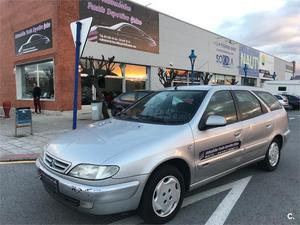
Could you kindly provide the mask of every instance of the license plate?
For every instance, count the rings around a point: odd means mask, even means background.
[[[42,181],[44,184],[45,185],[52,191],[56,193],[58,193],[58,180],[57,180],[46,174],[42,171],[40,171],[41,173],[40,172],[40,177]]]

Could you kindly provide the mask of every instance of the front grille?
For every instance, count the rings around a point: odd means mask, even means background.
[[[46,152],[45,151],[44,158],[44,163],[50,168],[56,171],[61,173],[65,173],[69,167],[70,167],[71,163],[64,161],[53,156]]]

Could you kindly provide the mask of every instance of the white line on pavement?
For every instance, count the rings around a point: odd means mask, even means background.
[[[205,224],[206,225],[223,225],[225,222],[231,211],[241,195],[249,182],[251,178],[252,177],[247,177],[238,181],[233,185],[231,190],[219,205],[217,208]]]
[[[186,207],[195,203],[202,200],[222,192],[227,190],[231,190],[222,201],[214,212],[207,221],[205,225],[223,225],[229,215],[229,214],[239,198],[252,177],[250,176],[245,178],[214,188],[188,197],[183,200],[182,208]],[[136,216],[132,216],[109,224],[107,225],[125,224],[136,225],[141,223],[144,221],[140,217]]]
[[[35,163],[35,161],[10,161],[6,162],[0,162],[0,165],[4,165],[15,164],[22,164]]]
[[[289,120],[294,120],[295,118],[294,117],[290,117]]]

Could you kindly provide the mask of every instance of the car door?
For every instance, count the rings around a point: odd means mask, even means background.
[[[267,110],[257,98],[250,92],[246,90],[234,90],[233,93],[236,100],[241,120],[242,120],[243,131],[244,137],[243,136],[244,153],[241,159],[241,163],[245,163],[256,159],[263,156],[267,150],[271,138],[270,136],[273,132],[274,124],[273,119],[270,115]]]
[[[239,121],[234,100],[229,90],[222,90],[214,93],[209,102],[201,119],[199,129],[194,131],[195,147],[196,180],[199,182],[204,182],[211,177],[224,172],[234,167],[239,164],[240,158],[241,145],[243,137],[243,129]],[[207,128],[204,125],[209,115],[217,115],[222,116],[226,119],[227,125],[219,127]]]

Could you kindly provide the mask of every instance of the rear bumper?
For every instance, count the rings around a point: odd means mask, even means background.
[[[117,184],[115,179],[111,179],[113,184],[100,186],[84,185],[65,179],[51,171],[38,159],[36,162],[39,171],[43,176],[43,184],[48,193],[57,200],[67,205],[80,211],[98,215],[110,214],[134,210],[138,207],[147,176],[146,175],[123,179],[118,179]],[[54,180],[54,184],[50,183]]]

